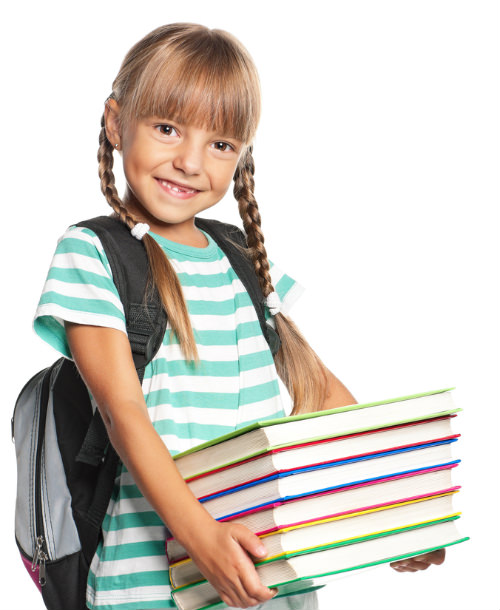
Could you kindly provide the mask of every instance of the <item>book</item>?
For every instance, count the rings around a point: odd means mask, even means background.
[[[460,409],[455,408],[448,389],[380,401],[356,405],[257,422],[197,446],[174,456],[177,467],[184,478],[189,479],[209,471],[254,457],[272,449],[327,438],[338,437],[370,430],[457,413]]]
[[[398,530],[402,528],[412,527],[417,524],[453,518],[457,515],[453,509],[451,496],[457,492],[450,492],[436,496],[406,501],[393,505],[362,510],[354,514],[337,516],[284,529],[264,535],[260,538],[267,551],[266,561],[282,559],[285,555],[289,557],[307,552],[312,552],[350,541],[352,543],[388,530]],[[169,571],[171,586],[175,588],[203,580],[203,575],[190,558],[170,566]]]
[[[359,458],[369,454],[390,449],[396,449],[458,437],[453,432],[450,421],[450,416],[437,418],[339,437],[322,439],[295,445],[271,449],[260,455],[187,479],[190,489],[197,498],[205,497],[224,490],[238,487],[242,480],[256,481],[280,472],[285,472],[309,466],[325,464],[338,460]]]
[[[438,469],[430,468],[391,478],[382,479],[373,483],[366,483],[319,493],[294,499],[275,502],[268,506],[245,511],[221,520],[226,521],[236,521],[260,536],[282,529],[286,529],[306,523],[355,513],[361,510],[368,510],[459,490],[459,486],[453,486],[452,471],[458,464],[452,464]],[[169,535],[166,545],[166,550],[170,565],[186,558],[187,553],[184,547],[173,537]]]
[[[421,554],[463,542],[469,538],[461,538],[455,524],[456,517],[448,520],[419,524],[412,527],[375,534],[367,539],[342,543],[320,551],[299,554],[273,561],[263,561],[255,565],[262,584],[271,587],[277,587],[279,596],[289,595],[299,591],[311,590],[326,583],[337,574],[394,561]],[[226,607],[221,601],[215,589],[206,580],[174,590],[172,596],[179,610],[218,610]]]
[[[376,453],[357,459],[350,459],[319,466],[308,467],[283,473],[278,473],[267,478],[256,481],[244,482],[240,486],[211,495],[200,499],[209,513],[216,519],[225,518],[238,513],[270,505],[276,502],[369,482],[373,483],[380,479],[399,476],[424,469],[444,466],[460,462],[452,458],[451,445],[457,439],[451,439],[437,443],[420,445],[409,448]]]

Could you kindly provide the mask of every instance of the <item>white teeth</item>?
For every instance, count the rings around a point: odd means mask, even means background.
[[[175,192],[181,193],[182,192],[189,193],[193,193],[197,191],[194,189],[185,189],[178,187],[175,186],[166,181],[162,180],[160,180],[161,184],[166,187]]]

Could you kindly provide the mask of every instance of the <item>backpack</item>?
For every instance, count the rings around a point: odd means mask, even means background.
[[[15,516],[15,536],[22,560],[40,591],[47,610],[86,610],[86,584],[90,564],[102,535],[101,526],[112,494],[119,458],[109,441],[99,410],[93,411],[88,391],[72,360],[62,357],[53,364],[38,373],[28,381],[17,399],[12,420],[12,436],[15,443],[17,463],[17,492]],[[102,216],[76,224],[93,230],[100,239],[111,266],[114,281],[124,307],[128,335],[138,376],[142,384],[145,367],[153,358],[162,342],[168,320],[157,291],[148,287],[148,261],[144,245],[132,236],[128,227],[114,217]],[[246,241],[244,234],[237,227],[212,220],[196,218],[196,225],[210,235],[222,249],[251,297],[264,335],[274,356],[279,348],[279,337],[265,319],[263,296],[252,263],[245,253]]]

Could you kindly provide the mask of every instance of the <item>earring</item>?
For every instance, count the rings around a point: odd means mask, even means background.
[[[118,145],[116,142],[115,145],[114,145],[116,149],[118,149]]]

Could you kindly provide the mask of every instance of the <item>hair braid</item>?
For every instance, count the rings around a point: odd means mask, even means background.
[[[326,369],[322,362],[306,341],[295,324],[281,312],[273,317],[281,340],[281,346],[275,358],[276,369],[291,396],[293,403],[292,413],[316,411],[321,408],[327,393],[327,380]],[[265,298],[274,291],[267,254],[264,244],[264,237],[261,227],[261,217],[254,194],[254,176],[255,168],[251,146],[249,146],[234,175],[234,195],[238,202],[239,211],[246,234],[248,248]]]
[[[194,361],[198,360],[197,348],[187,308],[178,276],[164,252],[154,238],[147,234],[142,239],[145,247],[150,265],[150,279],[156,285],[170,324],[179,342],[181,348],[186,358]],[[113,147],[106,134],[104,114],[101,121],[101,130],[99,136],[98,160],[99,164],[98,169],[101,185],[101,189],[108,203],[118,218],[131,229],[140,221],[128,210],[119,196],[115,184],[115,178],[112,170],[113,166]]]
[[[255,167],[252,152],[253,147],[249,145],[235,174],[234,197],[238,202],[240,215],[247,238],[247,243],[262,290],[264,296],[266,297],[274,290],[270,274],[270,268],[264,243],[264,237],[261,227],[261,218],[257,202],[254,195],[254,175]]]

